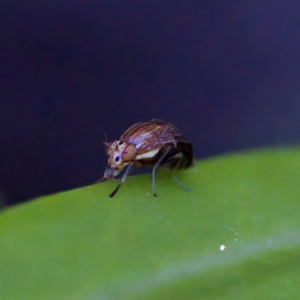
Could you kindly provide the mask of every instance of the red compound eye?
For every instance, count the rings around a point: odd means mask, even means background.
[[[136,154],[137,150],[134,145],[130,145],[126,146],[122,153],[122,160],[125,162],[132,161],[136,156]]]

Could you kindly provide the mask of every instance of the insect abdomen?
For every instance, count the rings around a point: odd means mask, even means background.
[[[194,160],[192,144],[187,142],[183,143],[184,142],[178,142],[177,145],[177,150],[183,154],[183,159],[180,165],[179,164],[179,168],[187,168],[193,165]]]

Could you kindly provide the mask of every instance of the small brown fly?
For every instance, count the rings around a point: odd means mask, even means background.
[[[180,186],[187,190],[189,189],[183,185],[175,175],[176,170],[192,166],[194,161],[192,144],[188,141],[176,127],[170,123],[162,120],[154,119],[147,122],[138,123],[132,126],[117,140],[111,143],[104,143],[106,147],[106,152],[108,156],[108,166],[105,171],[104,176],[98,181],[103,181],[107,180],[113,181],[119,174],[126,165],[127,168],[119,184],[109,196],[111,198],[116,194],[120,187],[125,181],[128,174],[132,166],[139,167],[141,166],[152,167],[152,190],[154,197],[157,197],[155,190],[155,174],[156,170],[159,166],[163,166],[173,168],[173,176]]]

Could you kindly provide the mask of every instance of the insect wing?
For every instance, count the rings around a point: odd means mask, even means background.
[[[159,148],[163,145],[162,140],[163,140],[162,135],[164,131],[163,125],[162,126],[150,121],[151,122],[146,122],[138,123],[129,128],[120,138],[120,140],[126,143],[130,144],[134,144],[138,150],[151,150]]]
[[[187,168],[193,165],[194,158],[192,145],[175,126],[170,123],[154,119],[156,120],[152,120],[157,124],[164,125],[166,126],[161,126],[162,132],[159,132],[161,146],[168,144],[173,144],[174,146],[169,152],[162,164],[168,165],[173,168],[177,163],[180,158],[180,163],[177,167],[180,169],[183,168]]]

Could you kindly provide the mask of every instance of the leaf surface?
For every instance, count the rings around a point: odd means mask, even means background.
[[[107,182],[39,198],[24,204],[3,210],[0,214],[0,299],[65,299],[257,299],[298,299],[300,291],[300,152],[298,148],[282,148],[231,154],[197,162],[195,168],[177,172],[179,179],[191,188],[190,192],[185,191],[174,181],[169,170],[159,170],[156,177],[157,199],[151,195],[151,174],[129,177],[112,201],[107,197],[118,183]]]

